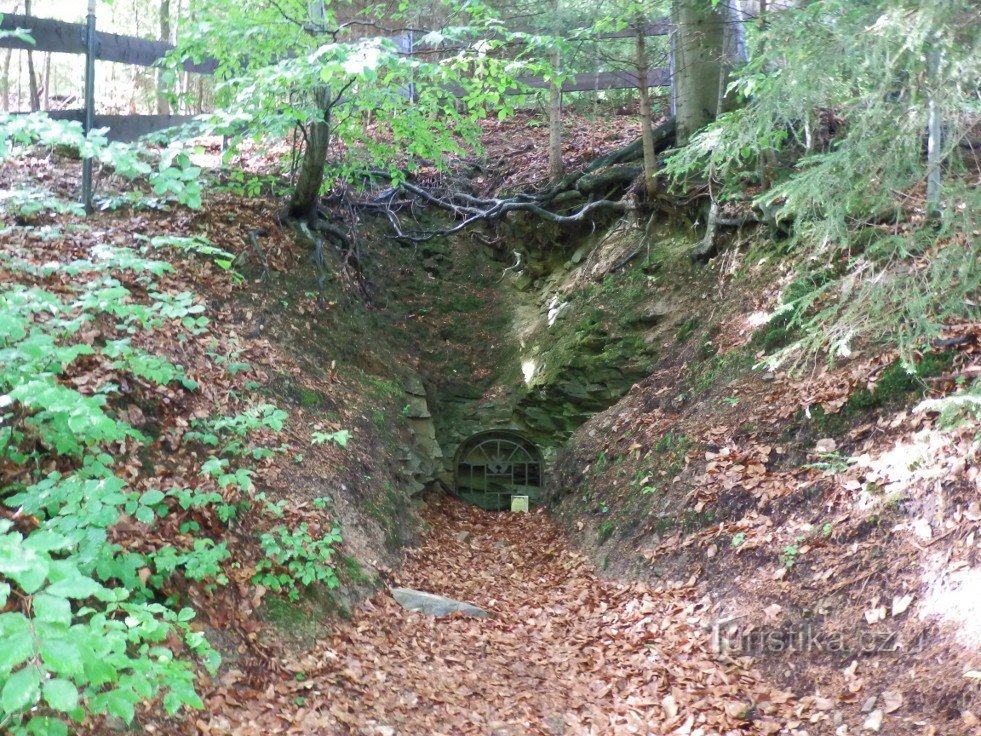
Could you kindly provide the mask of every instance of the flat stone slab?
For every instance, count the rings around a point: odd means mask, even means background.
[[[466,615],[484,618],[490,617],[490,613],[474,605],[433,594],[407,588],[392,588],[391,592],[396,601],[405,609],[430,615],[438,618],[448,616],[454,613],[459,612]]]

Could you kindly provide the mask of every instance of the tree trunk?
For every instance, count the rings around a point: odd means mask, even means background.
[[[10,112],[10,72],[13,50],[12,48],[7,48],[5,55],[2,75],[0,75],[0,96],[2,99],[3,112]],[[12,7],[12,13],[16,14],[19,9],[19,2]]]
[[[550,86],[549,107],[549,133],[548,170],[550,181],[554,182],[560,179],[564,172],[564,164],[562,156],[563,131],[562,126],[562,96],[561,81],[553,80]],[[552,13],[553,33],[559,36],[560,0],[551,0],[550,5]],[[550,60],[553,74],[559,74],[561,66],[561,52],[559,48],[555,48],[550,55]]]
[[[160,0],[159,11],[159,40],[166,43],[171,43],[171,4],[170,0]],[[157,113],[161,115],[170,115],[170,103],[166,94],[167,92],[163,69],[158,69],[156,75],[157,97]]]
[[[928,100],[928,144],[927,167],[927,185],[926,194],[927,212],[930,217],[936,217],[940,215],[941,209],[940,205],[943,163],[942,152],[943,128],[937,89],[937,81],[939,76],[941,51],[933,49],[929,52],[928,67],[928,79],[929,83]]]
[[[10,112],[10,72],[13,49],[7,48],[5,56],[2,75],[0,75],[0,96],[2,96],[2,104],[4,112]]]
[[[561,108],[562,98],[561,83],[554,80],[550,86],[549,124],[548,174],[551,181],[556,181],[564,174],[564,165],[562,155],[563,132],[562,127],[562,112]],[[560,51],[556,50],[551,53],[551,60],[553,68],[553,73],[558,74],[561,62]]]
[[[44,79],[43,85],[44,107],[45,110],[50,110],[50,95],[51,73],[52,55],[50,51],[44,55],[44,71],[43,75]]]
[[[35,71],[33,52],[29,49],[27,52],[27,64],[29,91],[30,105],[31,112],[36,112],[40,110],[40,98],[37,79]],[[31,0],[26,0],[25,5],[25,15],[30,17],[32,13],[32,5]]]
[[[717,113],[733,111],[737,106],[735,96],[728,93],[728,88],[731,81],[733,70],[744,64],[748,61],[743,16],[739,0],[722,0],[718,6],[719,10],[723,13],[725,25],[723,44],[722,62],[720,72],[719,98],[717,108]]]
[[[311,221],[316,219],[326,160],[330,139],[330,102],[327,91],[318,91],[316,95],[318,104],[324,111],[323,119],[310,124],[306,130],[306,144],[296,183],[289,207],[289,213],[292,218]]]
[[[638,77],[641,133],[643,154],[643,169],[646,195],[648,199],[653,199],[656,194],[656,175],[657,165],[653,134],[651,123],[652,114],[648,78],[649,63],[646,50],[645,27],[644,18],[638,18],[636,36],[636,62]]]
[[[720,90],[726,77],[723,65],[725,33],[725,6],[713,7],[711,0],[674,0],[672,11],[675,37],[675,57],[676,71],[674,79],[677,109],[678,145],[684,145],[693,133],[712,121],[719,112]]]
[[[772,173],[775,169],[777,164],[776,155],[773,149],[765,148],[760,151],[759,160],[759,174],[760,182],[764,187],[768,188],[772,177]],[[758,30],[761,34],[765,32],[767,24],[767,9],[768,4],[767,0],[760,0],[757,21]],[[765,35],[760,39],[759,46],[759,53],[764,53],[766,40]]]

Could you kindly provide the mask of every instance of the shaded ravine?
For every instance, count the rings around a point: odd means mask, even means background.
[[[411,551],[392,583],[470,601],[494,613],[488,620],[455,616],[437,619],[401,609],[385,588],[308,651],[282,662],[284,672],[269,682],[249,686],[243,673],[230,669],[207,701],[209,716],[197,722],[200,733],[268,733],[417,735],[485,734],[499,736],[542,734],[793,733],[791,705],[786,694],[771,691],[755,674],[712,653],[709,620],[686,584],[626,585],[598,579],[584,558],[569,548],[557,526],[542,512],[519,514],[486,512],[440,495],[429,500],[422,512],[429,528],[419,547]]]

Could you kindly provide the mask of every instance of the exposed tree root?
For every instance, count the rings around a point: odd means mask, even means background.
[[[418,243],[457,233],[478,222],[498,223],[511,212],[526,212],[549,222],[564,226],[580,224],[603,212],[629,212],[637,206],[632,200],[624,197],[643,169],[635,163],[643,158],[643,149],[639,140],[592,163],[581,172],[566,175],[547,190],[539,193],[520,193],[510,197],[479,198],[459,189],[447,189],[439,193],[408,181],[401,182],[360,206],[383,211],[391,223],[397,239],[403,242]],[[443,229],[410,232],[403,228],[396,212],[408,202],[396,198],[400,192],[451,213],[457,222]],[[663,151],[673,144],[675,137],[675,122],[671,117],[654,131],[655,151]],[[556,211],[582,199],[587,201],[566,212]],[[371,171],[373,177],[391,179],[389,172]]]

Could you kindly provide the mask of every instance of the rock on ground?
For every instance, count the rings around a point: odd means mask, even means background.
[[[434,594],[408,588],[394,588],[391,592],[396,601],[404,608],[437,617],[445,617],[457,612],[472,616],[485,618],[491,616],[487,611],[474,605],[448,598]]]

